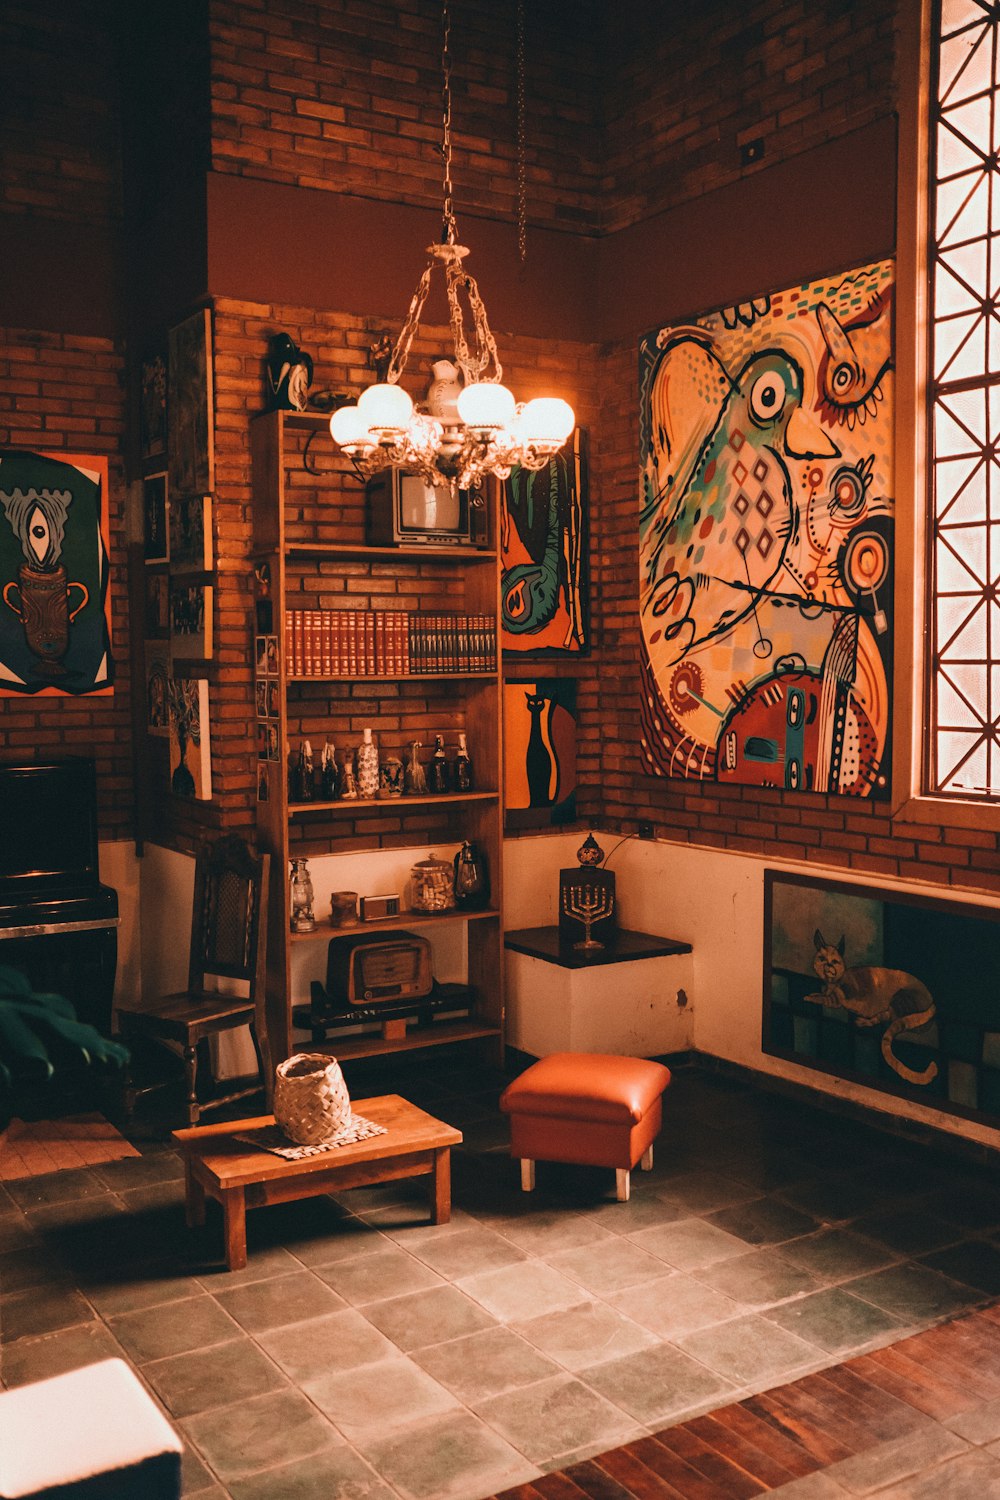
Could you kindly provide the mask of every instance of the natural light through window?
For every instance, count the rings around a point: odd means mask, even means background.
[[[930,763],[931,790],[966,797],[1000,799],[1000,408],[1000,116],[998,112],[998,6],[976,0],[942,0],[931,135],[932,216],[930,249],[932,314],[930,364],[932,415],[932,655]]]

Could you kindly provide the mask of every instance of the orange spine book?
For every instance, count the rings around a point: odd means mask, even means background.
[[[292,675],[301,676],[304,672],[304,612],[300,609],[292,610],[293,620]]]
[[[348,675],[355,676],[359,675],[358,611],[354,610],[348,612],[348,637],[347,654],[348,660],[347,669]]]
[[[411,675],[410,640],[410,615],[408,611],[398,612],[395,618],[396,624],[396,670],[401,675]]]
[[[375,675],[377,670],[376,665],[376,645],[375,612],[369,609],[362,614],[363,638],[364,644],[363,649],[364,671],[365,675]]]
[[[489,671],[493,672],[497,670],[498,663],[497,656],[497,634],[495,617],[487,615],[483,617],[486,623],[487,647],[487,666]]]
[[[388,661],[386,611],[378,608],[374,613],[374,670],[376,675],[384,676],[389,674],[389,665]]]
[[[320,612],[319,621],[319,628],[321,647],[320,669],[323,676],[329,677],[333,671],[332,628],[332,611],[325,610]]]
[[[466,613],[457,617],[457,669],[461,672],[468,672],[470,664],[469,639],[469,617]]]
[[[295,675],[294,648],[294,611],[290,609],[285,609],[285,641],[284,645],[286,668],[289,675]]]

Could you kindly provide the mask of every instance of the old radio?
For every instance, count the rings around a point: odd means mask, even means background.
[[[366,933],[352,933],[331,939],[328,948],[326,991],[327,1005],[338,1011],[354,1007],[366,1007],[391,1002],[420,1000],[430,995],[433,989],[430,943],[426,939],[407,931],[395,931],[377,937]]]

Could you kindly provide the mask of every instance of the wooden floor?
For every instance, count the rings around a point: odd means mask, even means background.
[[[914,1453],[937,1423],[950,1435],[984,1429],[980,1441],[1000,1435],[1000,1305],[934,1327],[892,1345],[723,1408],[506,1491],[495,1500],[737,1500],[772,1492],[810,1475],[891,1445]],[[946,1473],[933,1494],[952,1495]],[[823,1494],[845,1494],[833,1480]],[[988,1428],[982,1419],[990,1407]],[[997,1493],[989,1486],[978,1493]]]

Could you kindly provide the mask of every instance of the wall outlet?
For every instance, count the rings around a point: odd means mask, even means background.
[[[643,820],[638,823],[638,838],[645,840],[652,840],[654,837],[654,826],[651,821]]]

